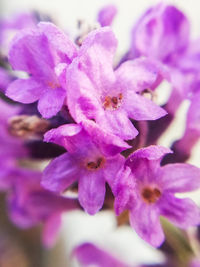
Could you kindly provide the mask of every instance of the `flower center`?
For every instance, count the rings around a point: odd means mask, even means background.
[[[86,169],[92,170],[96,170],[102,167],[105,162],[105,159],[101,157],[99,159],[98,157],[96,161],[92,161],[88,162],[86,166],[88,168]]]
[[[117,109],[121,106],[121,104],[123,97],[122,93],[121,93],[119,94],[117,95],[119,96],[110,97],[112,96],[106,96],[104,100],[103,105],[104,109],[116,110]]]
[[[160,198],[161,194],[160,190],[157,188],[152,188],[146,187],[148,188],[144,188],[142,191],[142,196],[143,200],[149,204],[155,203],[159,198]]]
[[[49,81],[48,83],[47,81],[47,86],[51,88],[51,89],[55,89],[61,86],[57,83],[56,83]]]

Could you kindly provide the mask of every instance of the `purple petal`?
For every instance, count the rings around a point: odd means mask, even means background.
[[[160,146],[153,145],[151,146],[136,150],[135,152],[128,157],[127,161],[129,162],[133,162],[134,159],[138,159],[143,158],[150,160],[160,160],[165,154],[172,153],[172,151],[168,148]]]
[[[82,130],[82,128],[80,125],[74,124],[65,124],[67,125],[63,125],[55,129],[51,129],[51,130],[45,133],[44,137],[44,141],[47,142],[52,142],[58,144],[58,145],[66,147],[67,150],[72,153],[76,151],[78,144],[80,144],[80,138],[77,139],[73,138],[73,142],[71,141],[72,139],[72,137],[74,137],[79,134]]]
[[[44,225],[43,231],[42,234],[42,239],[43,243],[47,249],[53,246],[56,240],[58,233],[59,230],[61,225],[61,215],[59,214],[55,214],[49,218],[48,219]]]
[[[169,60],[170,56],[172,57],[175,53],[183,50],[188,45],[189,35],[189,22],[183,13],[173,6],[167,5],[161,3],[148,10],[142,17],[136,26],[133,30],[132,37],[132,42],[131,49],[133,54],[135,49],[140,55],[150,56],[150,57],[165,61]]]
[[[52,191],[58,192],[62,192],[63,191],[71,185],[74,181],[78,179],[80,175],[80,171],[76,161],[70,154],[66,153],[51,161],[50,163],[45,169],[43,173],[42,184],[44,187]]]
[[[6,96],[7,96],[13,100],[16,101],[27,104],[30,103],[32,103],[38,100],[43,93],[45,89],[45,88],[42,87],[41,84],[36,81],[32,78],[28,78],[30,79],[19,79],[12,82],[8,87],[6,91]]]
[[[181,228],[187,228],[190,226],[194,226],[200,224],[200,210],[198,207],[191,199],[187,198],[183,199],[179,199],[175,197],[171,194],[166,194],[166,196],[163,196],[162,201],[159,202],[160,214],[166,217],[172,222],[176,225]]]
[[[159,213],[157,208],[153,205],[149,205],[141,203],[140,203],[137,208],[133,209],[130,213],[130,221],[131,225],[135,230],[140,237],[150,244],[155,247],[158,247],[163,243],[164,239],[164,235],[159,219]]]
[[[126,87],[129,90],[133,90],[136,92],[140,92],[144,90],[145,89],[149,88],[153,85],[157,78],[159,69],[158,70],[157,64],[153,63],[153,61],[146,59],[135,59],[137,60],[133,60],[127,61],[121,65],[120,66],[115,72],[118,85],[122,88]]]
[[[72,255],[76,257],[82,266],[89,267],[89,266],[108,267],[126,267],[130,266],[124,263],[123,263],[105,251],[101,249],[90,243],[85,243],[75,248]]]
[[[162,186],[163,189],[173,193],[180,192],[187,192],[195,190],[199,188],[200,186],[200,169],[196,167],[189,164],[182,164],[177,163],[175,164],[170,164],[166,165],[160,169],[157,175],[159,176],[159,182]]]
[[[61,109],[63,105],[64,100],[66,96],[66,92],[64,89],[60,88],[55,88],[57,89],[50,89],[46,90],[46,91],[39,100],[38,105],[38,109],[41,114],[44,118],[49,118],[56,115]]]
[[[92,121],[91,121],[88,120],[81,123],[82,124],[84,128],[91,137],[93,142],[98,146],[103,154],[107,156],[113,156],[121,152],[126,149],[130,148],[130,146],[120,138],[119,137],[112,134],[107,133],[107,132],[102,130],[102,128]]]
[[[79,54],[79,66],[80,70],[84,71],[88,76],[93,83],[94,87],[98,90],[103,88],[104,90],[109,89],[110,84],[115,80],[113,69],[113,59],[116,49],[117,45],[117,41],[113,33],[109,27],[104,27],[97,30],[90,32],[84,41],[80,49]]]
[[[43,82],[50,82],[55,80],[55,75],[53,70],[55,65],[55,58],[53,58],[53,54],[51,50],[50,51],[50,46],[48,40],[44,34],[37,29],[33,30],[29,29],[30,30],[23,30],[19,32],[13,40],[11,48],[9,52],[9,61],[13,68],[12,69],[25,71],[29,73],[34,76],[34,78]]]
[[[159,106],[155,104],[150,100],[133,92],[128,92],[128,95],[126,99],[124,104],[124,108],[127,112],[130,118],[132,118],[136,120],[155,120],[166,115],[168,113],[163,109],[159,107]]]
[[[79,180],[78,191],[79,202],[86,212],[90,214],[90,215],[94,215],[97,212],[102,208],[105,196],[105,180],[103,174],[104,173],[100,170],[101,171],[89,171],[82,173],[82,174]]]
[[[40,22],[38,25],[38,29],[39,27],[48,39],[49,41],[56,49],[57,50],[67,56],[68,60],[71,62],[73,58],[77,55],[77,49],[74,43],[70,40],[68,36],[52,23],[48,22]]]
[[[102,27],[106,26],[110,26],[112,23],[117,13],[117,9],[115,5],[108,5],[106,6],[99,11],[98,15],[98,19],[97,19],[100,24]]]
[[[114,135],[116,135],[125,140],[132,139],[137,136],[138,132],[129,119],[128,116],[124,110],[120,109],[119,110],[115,110],[111,111],[107,110],[104,114],[99,114],[97,119],[96,117],[96,122],[106,131]]]

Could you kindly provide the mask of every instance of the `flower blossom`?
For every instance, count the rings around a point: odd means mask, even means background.
[[[32,103],[38,100],[38,109],[44,118],[49,118],[55,115],[62,108],[64,100],[66,96],[65,81],[65,69],[68,64],[70,64],[73,58],[76,54],[76,46],[64,33],[51,23],[40,22],[35,28],[22,30],[16,35],[12,42],[11,48],[9,52],[9,61],[13,69],[27,72],[31,76],[26,79],[18,79],[11,83],[7,89],[6,94],[7,96],[16,101],[23,103]]]
[[[9,215],[10,215],[12,221],[18,226],[24,229],[31,227],[41,222],[44,223],[43,236],[43,243],[47,246],[51,246],[54,242],[61,224],[61,215],[63,212],[73,210],[79,208],[79,206],[76,200],[60,196],[46,190],[41,187],[40,184],[42,173],[36,171],[32,171],[27,169],[22,169],[15,172],[15,179],[13,179],[12,186],[7,198],[8,202]]]
[[[164,234],[159,220],[159,216],[163,216],[170,220],[172,223],[181,228],[186,228],[200,224],[200,210],[192,200],[188,198],[181,199],[176,197],[174,193],[179,193],[193,191],[200,187],[200,169],[189,164],[170,164],[160,167],[160,162],[164,154],[172,152],[169,149],[157,146],[150,146],[136,151],[126,159],[124,175],[119,177],[113,186],[113,190],[116,197],[115,204],[115,210],[118,215],[125,209],[130,210],[130,223],[140,237],[152,245],[156,247],[160,246],[164,240]]]
[[[62,192],[75,182],[78,181],[78,198],[81,205],[89,214],[95,214],[103,205],[105,193],[105,183],[112,179],[123,166],[124,162],[124,158],[119,153],[123,150],[129,148],[127,144],[119,138],[103,131],[93,122],[82,122],[82,126],[73,124],[63,125],[56,129],[52,129],[45,134],[44,139],[47,142],[52,142],[64,146],[68,152],[54,159],[44,170],[42,184],[47,189],[57,192]]]
[[[113,33],[109,27],[103,27],[88,34],[87,39],[82,45],[77,56],[67,70],[68,83],[67,84],[67,103],[70,112],[77,124],[86,119],[94,120],[101,128],[108,132],[118,136],[125,140],[134,138],[138,133],[129,118],[136,120],[155,120],[167,114],[164,110],[146,98],[140,95],[143,90],[150,87],[154,84],[158,76],[156,67],[149,61],[144,59],[140,59],[133,61],[127,61],[114,71],[113,68],[113,59],[117,45],[117,41]]]

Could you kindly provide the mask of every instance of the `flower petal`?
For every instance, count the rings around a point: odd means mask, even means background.
[[[73,58],[77,55],[77,49],[74,43],[70,40],[68,36],[52,23],[48,22],[41,22],[38,24],[38,28],[40,28],[45,35],[47,37],[49,41],[58,51],[63,53],[63,55],[67,56],[69,62],[70,61],[71,62]]]
[[[141,203],[140,203],[136,209],[131,210],[130,215],[130,221],[131,225],[135,230],[140,237],[150,244],[155,247],[158,247],[163,243],[164,239],[164,234],[159,220],[159,216],[158,209],[153,205],[149,205]]]
[[[18,79],[12,82],[8,87],[6,92],[6,96],[7,96],[13,100],[16,101],[27,104],[30,103],[32,103],[38,100],[44,91],[45,90],[40,83],[39,83],[32,78],[28,78],[30,79]]]
[[[44,34],[37,29],[28,29],[20,31],[13,40],[11,48],[9,52],[9,61],[13,68],[12,69],[25,71],[29,73],[39,80],[45,82],[50,82],[55,80],[55,75],[53,70],[55,65],[55,59],[53,58],[53,54],[51,50],[50,51],[50,46],[48,40]]]
[[[160,169],[157,175],[159,176],[159,181],[163,188],[164,189],[168,191],[176,193],[177,192],[187,192],[191,191],[196,190],[200,187],[200,169],[192,165],[188,164],[185,164],[178,163],[174,164],[168,164],[161,168]]]
[[[133,92],[128,92],[128,94],[124,104],[124,108],[127,112],[130,118],[137,120],[155,120],[164,116],[168,113],[163,109],[150,100],[144,97]]]
[[[46,91],[39,100],[38,105],[38,109],[41,114],[44,118],[49,118],[56,115],[61,109],[63,105],[64,100],[66,96],[66,92],[64,89],[60,88],[55,88],[57,89],[50,89],[46,90]]]
[[[105,196],[105,182],[103,174],[104,173],[100,170],[101,171],[90,171],[84,172],[81,176],[79,180],[78,190],[78,194],[79,200],[81,205],[87,213],[93,215],[100,210],[103,205],[104,200]]]
[[[187,198],[183,199],[179,199],[175,197],[171,194],[166,194],[166,196],[163,196],[162,201],[160,201],[159,206],[161,215],[162,215],[166,217],[172,222],[176,225],[181,228],[187,228],[190,226],[194,226],[200,224],[200,210],[198,207],[191,199]]]
[[[50,162],[50,163],[45,169],[43,173],[43,176],[41,184],[46,188],[52,191],[58,192],[62,192],[63,191],[68,187],[76,180],[78,179],[80,175],[80,171],[77,165],[77,163],[75,159],[70,155],[68,153],[64,153],[64,154],[56,158]]]
[[[109,26],[111,25],[117,13],[117,9],[115,5],[108,5],[106,6],[99,11],[98,15],[98,19],[97,19],[100,24],[102,27]]]
[[[129,119],[128,116],[125,111],[120,109],[120,110],[107,111],[102,114],[98,114],[98,117],[96,118],[96,122],[106,131],[114,135],[116,135],[125,140],[132,139],[137,136],[138,132]]]
[[[154,62],[148,59],[136,59],[134,60],[127,61],[121,65],[120,66],[115,72],[117,82],[120,87],[123,88],[125,87],[128,90],[132,90],[136,92],[140,92],[152,86],[156,80],[158,75],[158,70],[157,64],[153,63]]]
[[[112,31],[109,27],[103,27],[99,29],[91,32],[90,32],[84,41],[80,49],[79,54],[79,68],[86,73],[92,82],[94,87],[98,90],[102,90],[109,89],[110,84],[115,80],[115,76],[113,70],[113,58],[116,50],[117,44],[117,40]]]

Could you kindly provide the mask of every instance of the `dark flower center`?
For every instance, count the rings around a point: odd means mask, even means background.
[[[148,188],[144,188],[142,191],[142,196],[143,200],[149,204],[155,203],[159,198],[160,198],[161,194],[160,190],[157,188],[152,188],[146,187]]]
[[[99,159],[98,157],[96,161],[91,161],[87,163],[87,169],[91,170],[95,170],[101,168],[103,165],[105,161],[105,159],[101,157]]]
[[[103,105],[104,109],[116,110],[117,109],[120,107],[123,97],[122,93],[118,94],[118,96],[110,97],[112,96],[106,96],[104,100]]]

